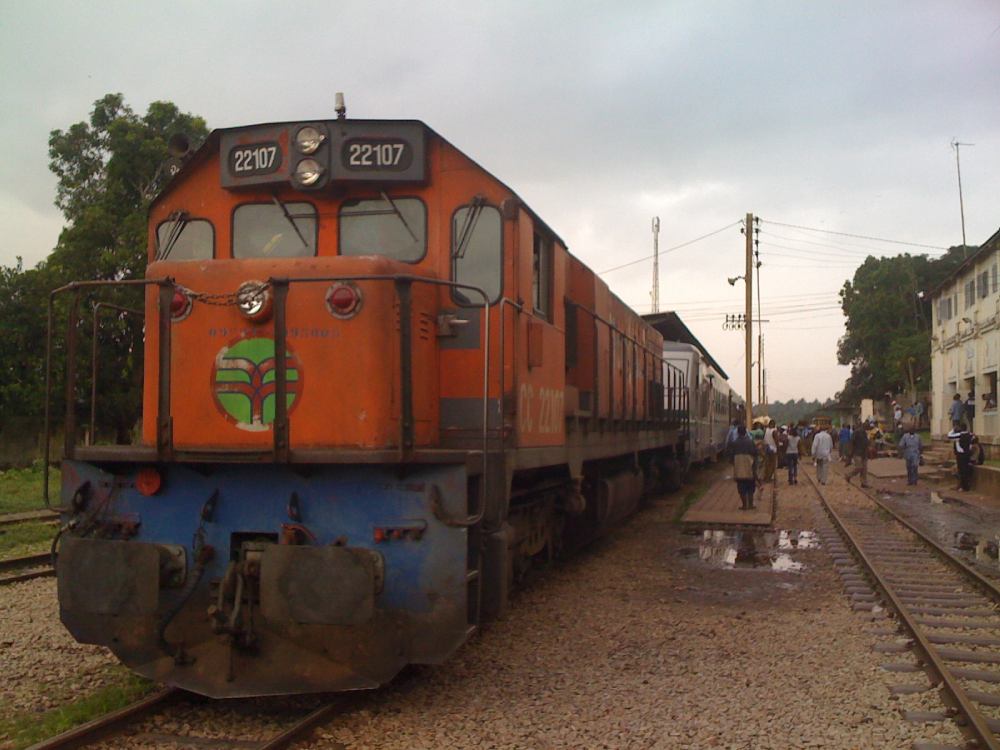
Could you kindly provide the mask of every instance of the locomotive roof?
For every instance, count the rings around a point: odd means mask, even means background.
[[[185,160],[181,168],[164,187],[151,203],[151,207],[172,191],[179,179],[195,165],[203,161],[218,150],[223,135],[252,128],[274,126],[290,126],[303,123],[328,122],[337,122],[337,119],[299,119],[297,120],[256,123],[226,128],[213,129],[196,151]],[[395,124],[409,124],[421,127],[434,137],[454,148],[485,174],[514,195],[531,217],[566,248],[566,243],[517,193],[517,192],[465,152],[422,121],[407,119],[361,119],[349,118],[348,122],[378,125]]]

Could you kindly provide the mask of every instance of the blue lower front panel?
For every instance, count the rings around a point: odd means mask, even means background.
[[[391,679],[407,663],[440,663],[465,640],[469,629],[467,569],[467,481],[465,465],[425,465],[409,467],[327,465],[303,467],[224,464],[158,467],[163,486],[147,497],[136,488],[139,466],[98,466],[68,461],[63,464],[63,504],[76,524],[62,539],[57,570],[62,621],[78,640],[106,645],[125,663],[145,676],[215,697],[341,690],[374,687]]]

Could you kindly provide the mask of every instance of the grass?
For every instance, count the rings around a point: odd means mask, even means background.
[[[155,684],[129,672],[123,667],[115,667],[120,676],[115,684],[107,686],[67,704],[40,714],[34,711],[12,713],[0,704],[0,747],[4,750],[20,750],[40,741],[51,737],[131,703],[155,689]]]
[[[679,523],[686,512],[693,504],[705,494],[708,489],[718,477],[713,473],[702,472],[702,475],[694,486],[685,493],[681,501],[675,510],[672,518],[672,522]]]
[[[57,528],[54,524],[41,522],[22,523],[0,527],[0,559],[24,556],[48,551]]]
[[[0,513],[9,513],[45,509],[43,497],[43,474],[41,462],[36,462],[31,468],[11,469],[0,472]],[[59,469],[50,469],[49,481],[50,499],[54,505],[58,505],[58,495],[60,479]]]

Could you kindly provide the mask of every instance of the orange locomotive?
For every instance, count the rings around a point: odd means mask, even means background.
[[[146,285],[146,338],[142,444],[130,447],[77,446],[75,418],[69,406],[61,504],[72,527],[61,537],[57,569],[62,620],[80,641],[104,644],[143,675],[213,696],[355,689],[383,684],[408,663],[436,663],[454,651],[483,620],[502,614],[511,584],[533,561],[586,541],[632,511],[645,491],[676,476],[685,459],[685,386],[678,370],[663,363],[662,337],[619,300],[508,187],[421,122],[341,119],[269,124],[216,131],[192,154],[149,210],[149,264]]]

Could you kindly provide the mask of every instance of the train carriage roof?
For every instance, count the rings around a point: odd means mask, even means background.
[[[722,377],[728,381],[728,375],[707,350],[682,321],[676,312],[646,314],[642,316],[651,326],[661,333],[665,341],[684,343],[695,346]]]

